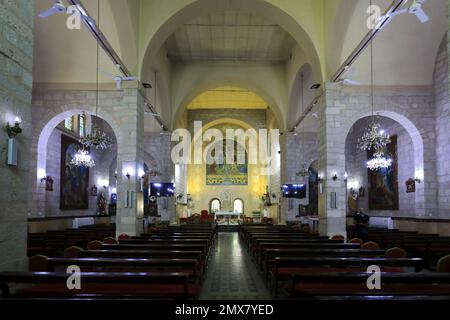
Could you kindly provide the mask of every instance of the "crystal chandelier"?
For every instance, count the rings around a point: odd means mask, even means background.
[[[104,131],[100,130],[97,126],[93,125],[91,133],[86,135],[82,137],[79,141],[85,148],[89,147],[93,147],[97,149],[107,149],[111,147],[112,145],[112,140]]]
[[[362,150],[376,150],[374,151],[382,150],[391,142],[390,137],[385,131],[380,129],[380,124],[376,123],[377,122],[372,122],[365,130],[361,138],[358,138],[358,148]]]
[[[89,152],[83,148],[76,153],[74,157],[71,161],[70,164],[77,167],[85,167],[89,168],[95,166],[95,163],[89,154]]]
[[[364,131],[362,137],[358,138],[357,147],[361,150],[367,151],[372,150],[373,152],[373,158],[366,163],[368,169],[373,171],[382,168],[389,168],[392,164],[392,159],[388,158],[384,156],[384,151],[386,147],[391,141],[390,136],[383,130],[381,128],[380,124],[375,121],[374,106],[374,93],[373,89],[374,85],[373,60],[373,40],[371,40],[370,45],[371,81],[371,99],[372,117],[372,121]]]
[[[295,174],[298,176],[304,177],[309,176],[309,172],[306,168],[306,164],[302,164],[302,167],[300,171]]]
[[[367,168],[373,171],[377,170],[381,168],[389,168],[392,164],[392,159],[384,157],[380,154],[376,154],[375,157],[367,161]]]

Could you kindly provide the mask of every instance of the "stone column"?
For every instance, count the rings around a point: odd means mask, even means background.
[[[322,180],[319,184],[319,234],[331,236],[336,234],[340,234],[346,236],[346,201],[345,197],[346,191],[345,182],[343,177],[345,170],[345,140],[347,133],[341,126],[340,119],[341,112],[344,112],[344,105],[338,103],[333,97],[332,84],[325,84],[325,91],[320,101],[319,110],[319,157],[318,162],[319,176]],[[337,175],[337,179],[333,179],[335,172]]]
[[[27,266],[26,250],[27,246],[27,199],[29,192],[28,180],[30,155],[30,140],[32,135],[31,116],[30,110],[33,80],[32,76],[33,48],[33,41],[34,1],[0,1],[0,75],[0,140],[0,271],[6,270],[13,271],[25,270]],[[7,122],[14,127],[15,117],[19,117],[21,121],[20,127],[24,130],[15,137],[18,151],[17,165],[7,166],[8,137],[5,127]]]
[[[132,236],[140,234],[143,230],[143,205],[140,178],[143,173],[144,165],[143,157],[144,149],[143,143],[144,131],[144,103],[142,98],[137,89],[125,89],[123,98],[120,107],[116,112],[120,112],[121,116],[118,120],[120,128],[119,129],[117,152],[117,195],[118,193],[116,224],[117,230],[117,235],[124,233]]]

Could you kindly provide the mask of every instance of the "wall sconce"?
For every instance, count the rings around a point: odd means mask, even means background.
[[[420,179],[416,177],[417,178],[413,179],[414,181],[420,184],[421,183],[421,179]]]
[[[338,179],[337,172],[334,172],[332,178],[333,181],[336,181]]]
[[[348,178],[348,174],[346,171],[344,174],[344,181],[347,182]]]
[[[22,132],[22,127],[21,129],[20,124],[21,122],[19,117],[15,117],[14,124],[14,126],[10,126],[9,122],[7,122],[6,126],[6,130],[9,138],[12,139]]]
[[[323,178],[324,178],[322,174],[318,174],[318,182],[323,182]]]
[[[130,172],[126,172],[125,176],[126,176],[129,181],[131,176],[129,173]]]

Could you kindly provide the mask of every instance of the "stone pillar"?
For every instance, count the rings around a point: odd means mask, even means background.
[[[138,89],[125,89],[120,110],[116,110],[123,115],[118,121],[120,121],[120,132],[118,136],[117,157],[117,195],[118,193],[116,224],[117,230],[117,235],[124,233],[132,236],[140,234],[143,230],[143,205],[140,178],[143,173],[144,165],[143,157],[144,149],[143,143],[144,131],[144,103]]]
[[[0,129],[0,265],[0,271],[8,270],[13,271],[26,270],[27,266],[26,250],[27,246],[27,212],[28,182],[30,150],[30,140],[32,135],[31,116],[30,108],[31,104],[32,84],[33,41],[34,1],[0,1],[0,75]],[[18,148],[18,160],[16,166],[10,166],[6,164],[8,136],[5,127],[7,122],[14,127],[15,117],[19,117],[21,121],[20,127],[24,130],[15,138]]]
[[[318,164],[319,176],[322,180],[319,184],[319,234],[331,236],[336,234],[340,234],[346,236],[346,198],[345,200],[346,188],[344,179],[345,165],[345,140],[347,133],[341,126],[340,115],[344,110],[345,106],[338,103],[333,98],[332,84],[325,84],[325,92],[320,100],[319,111],[319,155]],[[337,179],[333,180],[335,172],[337,175]]]

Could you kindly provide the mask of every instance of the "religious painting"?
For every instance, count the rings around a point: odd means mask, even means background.
[[[45,190],[48,191],[53,191],[53,183],[54,181],[52,177],[48,176],[45,179]]]
[[[247,159],[245,159],[245,163],[239,163],[238,158],[238,153],[243,151],[237,149],[242,149],[242,147],[238,148],[238,143],[234,140],[234,161],[230,164],[226,163],[227,151],[227,146],[226,140],[222,140],[222,150],[221,154],[217,158],[215,153],[218,149],[218,147],[214,150],[211,151],[211,157],[220,159],[218,161],[214,160],[210,161],[213,163],[206,165],[206,185],[248,185],[248,170]],[[245,149],[243,152],[245,153]]]
[[[61,135],[61,168],[60,191],[60,210],[82,210],[88,209],[89,181],[89,168],[85,167],[77,167],[70,164],[71,161],[81,146],[76,140],[65,135]]]
[[[91,188],[91,196],[97,196],[98,194],[98,190],[96,186],[94,184]]]
[[[391,136],[391,142],[387,145],[384,156],[392,159],[392,165],[387,168],[382,168],[375,170],[368,169],[369,192],[369,210],[399,210],[398,179],[398,171],[397,148],[397,136]],[[368,159],[373,158],[373,151],[368,151]]]
[[[415,180],[411,178],[410,179],[406,181],[406,192],[409,193],[414,193],[416,191],[415,184]]]

